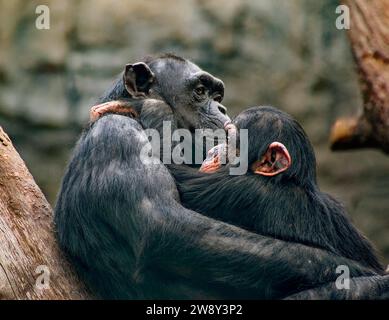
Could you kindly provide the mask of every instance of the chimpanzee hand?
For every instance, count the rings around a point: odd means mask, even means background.
[[[335,282],[312,289],[306,290],[290,296],[285,299],[290,300],[373,300],[385,300],[389,299],[389,275],[384,276],[379,276],[361,277],[351,278],[349,284],[349,288],[338,289]]]
[[[91,108],[90,113],[90,122],[94,122],[104,115],[109,113],[114,114],[119,114],[129,116],[133,118],[137,118],[138,117],[138,113],[133,107],[131,102],[130,101],[120,100],[114,100],[116,101],[111,101],[96,105]]]
[[[224,83],[184,58],[168,55],[126,65],[123,75],[102,101],[107,103],[92,108],[92,121],[107,113],[129,113],[128,106],[136,112],[143,120],[115,115],[109,115],[94,123],[85,130],[76,146],[62,183],[55,209],[55,224],[58,242],[87,284],[98,296],[106,298],[158,299],[251,298],[283,298],[297,292],[337,280],[336,268],[340,265],[348,265],[352,277],[375,276],[376,272],[358,262],[319,248],[260,235],[189,210],[181,205],[175,182],[165,165],[156,157],[150,162],[141,157],[142,151],[152,148],[144,128],[161,128],[166,117],[171,119],[179,129],[220,129],[230,119],[221,103],[224,93]]]

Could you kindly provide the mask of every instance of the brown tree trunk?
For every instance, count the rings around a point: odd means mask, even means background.
[[[346,119],[340,119],[333,125],[330,141],[333,150],[369,147],[378,148],[389,154],[389,0],[342,0],[341,2],[350,8],[351,25],[348,33],[359,74],[364,104],[363,113],[358,117]]]
[[[52,210],[50,206],[6,134],[0,126],[0,299],[85,299],[89,296],[83,285],[76,277],[71,267],[64,258],[59,249],[54,236]]]

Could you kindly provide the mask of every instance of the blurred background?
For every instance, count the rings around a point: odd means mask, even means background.
[[[256,105],[273,105],[293,115],[303,125],[315,147],[318,163],[319,181],[321,188],[344,202],[354,222],[377,246],[386,265],[389,261],[389,158],[378,151],[369,150],[335,153],[329,151],[328,140],[330,128],[336,117],[357,114],[362,106],[358,84],[346,32],[335,28],[337,0],[246,0],[194,0],[180,1],[118,0],[46,1],[0,0],[0,124],[10,136],[48,200],[54,204],[62,175],[71,151],[83,127],[87,122],[90,108],[121,71],[126,63],[139,61],[146,54],[172,52],[192,60],[206,70],[223,79],[226,85],[225,103],[231,115],[235,115],[245,108]],[[50,8],[50,30],[35,29],[35,8],[44,3]]]

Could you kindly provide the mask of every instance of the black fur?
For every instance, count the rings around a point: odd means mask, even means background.
[[[314,151],[302,127],[288,115],[274,108],[268,107],[256,107],[243,112],[234,121],[238,129],[248,129],[249,141],[249,165],[261,158],[270,144],[275,141],[283,143],[288,149],[292,159],[292,166],[275,177],[268,177],[255,174],[249,170],[246,175],[235,176],[229,175],[229,166],[225,167],[213,174],[201,173],[197,171],[178,167],[171,170],[176,180],[184,206],[212,217],[238,225],[257,233],[321,248],[342,256],[355,260],[378,272],[384,272],[370,243],[351,223],[342,205],[331,196],[320,191],[316,183],[316,165]]]
[[[376,273],[355,262],[311,247],[264,237],[212,219],[186,209],[178,201],[178,193],[173,180],[168,171],[162,164],[146,165],[139,158],[140,149],[148,143],[140,125],[133,119],[117,115],[107,115],[96,122],[81,138],[75,149],[73,158],[67,170],[55,210],[55,219],[59,242],[82,277],[99,297],[114,299],[158,299],[251,298],[282,298],[292,293],[337,279],[336,266],[343,264],[349,265],[353,276],[372,275]]]
[[[238,129],[248,129],[249,144],[248,161],[249,166],[262,157],[269,145],[275,141],[283,143],[288,149],[292,159],[292,165],[288,170],[272,177],[263,176],[253,173],[249,168],[245,175],[229,175],[229,165],[224,166],[214,173],[201,173],[196,169],[185,166],[170,165],[169,168],[174,177],[184,206],[208,216],[239,226],[259,234],[323,249],[339,256],[354,260],[382,275],[384,270],[376,255],[375,250],[368,240],[353,226],[342,205],[335,199],[319,190],[316,180],[316,164],[314,151],[302,127],[288,115],[272,107],[254,107],[243,112],[233,121]],[[293,299],[312,298],[378,298],[383,292],[388,296],[389,288],[387,279],[381,277],[353,279],[354,291],[340,294],[333,284],[314,289],[295,295]]]
[[[324,250],[262,236],[210,218],[184,208],[178,201],[178,193],[173,178],[162,163],[150,164],[142,162],[139,157],[140,151],[148,142],[140,122],[134,119],[118,115],[106,115],[86,129],[76,146],[64,177],[55,209],[55,221],[59,243],[82,277],[99,297],[127,299],[164,298],[280,298],[336,279],[335,267],[342,264],[348,265],[352,276],[375,275],[374,271],[354,261],[330,253]],[[157,75],[157,81],[152,91],[169,98],[161,99],[170,109],[179,127],[199,127],[208,122],[186,118],[191,114],[184,103],[192,100],[191,92],[187,92],[185,97],[177,97],[179,104],[172,104],[173,96],[182,91],[183,74],[201,71],[196,65],[174,59],[164,58],[168,63],[165,70],[153,70]],[[115,88],[104,100],[121,98],[120,84],[116,84]],[[216,112],[208,106],[201,111],[203,117],[216,117]],[[214,126],[223,121],[221,115],[219,121],[212,119],[207,123]],[[156,88],[161,79],[166,82],[162,87]],[[179,67],[183,68],[179,74]]]

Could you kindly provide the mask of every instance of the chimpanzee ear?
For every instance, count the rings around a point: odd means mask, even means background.
[[[154,80],[154,73],[150,69],[146,63],[139,62],[134,64],[126,64],[123,77],[123,81],[127,90],[129,94],[133,97],[145,96],[148,92]]]
[[[289,153],[286,147],[282,143],[278,142],[272,142],[269,146],[261,160],[257,160],[251,167],[252,170],[255,174],[259,174],[265,176],[274,176],[288,169],[291,165],[291,158]]]

